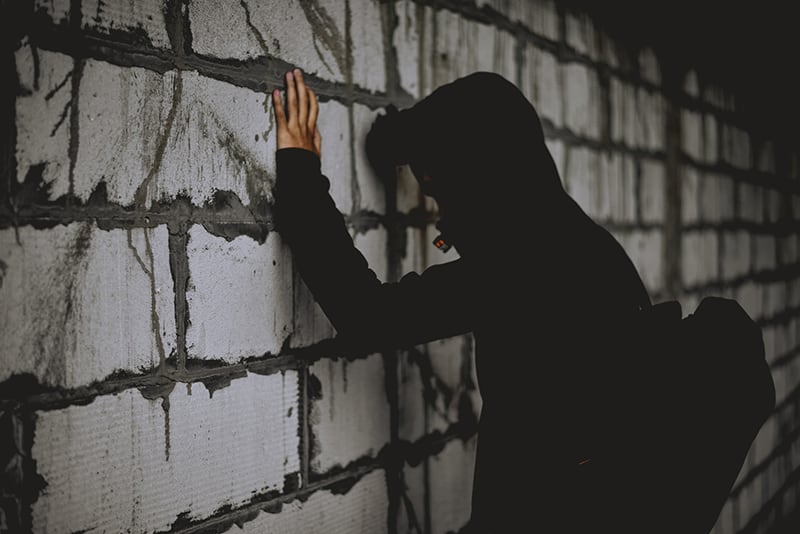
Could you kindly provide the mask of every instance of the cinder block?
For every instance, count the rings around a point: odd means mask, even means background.
[[[588,56],[594,60],[597,56],[597,39],[593,22],[589,15],[584,13],[565,12],[565,19],[566,43],[574,49],[577,53]]]
[[[548,120],[557,128],[561,127],[563,122],[561,67],[554,55],[529,44],[525,48],[525,53],[521,76],[522,83],[520,88],[534,106],[541,119]]]
[[[704,155],[703,135],[701,117],[699,113],[684,109],[681,112],[681,147],[684,153],[696,161],[700,161]]]
[[[717,163],[719,158],[718,135],[718,127],[716,118],[711,114],[705,113],[703,117],[704,145],[704,159],[706,163],[713,164]]]
[[[386,200],[384,184],[369,165],[365,150],[365,142],[367,134],[379,113],[375,110],[371,110],[364,105],[354,104],[353,109],[353,115],[354,129],[353,136],[355,163],[355,171],[358,187],[359,209],[372,211],[383,215],[386,211]]]
[[[621,221],[630,222],[636,218],[635,178],[633,160],[628,156],[619,153],[607,152],[601,152],[599,156],[601,187],[607,191],[609,217],[614,221]]]
[[[572,147],[567,149],[566,162],[566,189],[569,194],[590,217],[595,217],[602,186],[600,178],[598,155],[595,151],[582,147]]]
[[[423,381],[422,370],[418,362],[419,354],[404,351],[400,356],[397,368],[398,378],[398,439],[413,443],[422,438],[429,431],[426,422],[428,407],[425,395],[425,385]]]
[[[426,81],[422,86],[422,94],[426,95],[439,86],[478,70],[495,72],[514,82],[516,78],[516,63],[514,57],[516,40],[512,34],[489,25],[467,20],[461,16],[448,10],[442,9],[433,14],[436,32],[432,34],[432,39],[423,41],[423,49],[420,56],[422,61],[431,65],[430,76],[427,71],[420,76]]]
[[[34,0],[33,5],[33,10],[38,14],[44,13],[50,18],[53,23],[58,25],[63,24],[68,24],[71,6],[70,0]]]
[[[756,169],[762,172],[774,174],[776,172],[775,159],[775,151],[774,144],[768,140],[761,143],[756,152],[756,159],[755,163]]]
[[[620,241],[639,273],[647,289],[652,293],[658,292],[663,284],[662,265],[663,236],[660,230],[646,231],[634,231]]]
[[[703,175],[700,181],[700,213],[702,222],[717,223],[731,220],[734,216],[734,182],[727,176],[709,173]]]
[[[403,467],[402,489],[403,493],[397,512],[397,534],[411,534],[424,532],[428,509],[427,502],[427,486],[425,480],[425,461],[413,466],[406,463]]]
[[[471,501],[477,440],[477,435],[467,441],[457,440],[450,441],[440,453],[428,460],[429,478],[429,487],[431,534],[444,534],[450,532],[457,532],[467,524],[471,515]]]
[[[722,243],[721,252],[722,256],[721,265],[721,276],[723,280],[729,280],[746,275],[750,272],[751,259],[750,244],[751,240],[749,234],[744,231],[736,231],[722,233]]]
[[[307,534],[379,534],[388,532],[388,517],[389,501],[384,471],[376,470],[365,475],[345,492],[335,489],[320,489],[306,499],[299,499],[283,505],[278,512],[261,511],[255,519],[233,527],[230,532],[242,532],[248,534],[259,534],[267,532],[271,534],[293,534],[299,532]]]
[[[354,461],[367,457],[375,457],[390,439],[390,426],[389,403],[385,387],[385,373],[395,371],[384,369],[383,357],[379,354],[374,354],[365,359],[351,361],[326,359],[315,362],[310,369],[312,387],[319,388],[312,400],[310,415],[312,441],[311,448],[311,468],[314,473],[324,473],[336,467],[345,467]]]
[[[566,151],[564,143],[562,141],[555,139],[545,138],[545,144],[552,157],[563,186],[566,178],[565,171],[565,163]]]
[[[222,506],[240,507],[256,495],[283,489],[285,478],[299,471],[298,394],[296,372],[288,371],[268,376],[250,375],[210,394],[202,383],[178,384],[166,398],[147,398],[135,389],[96,398],[91,404],[38,413],[32,456],[47,485],[32,507],[34,532],[70,532],[82,530],[151,532],[168,530],[179,516],[192,521],[208,517]]]
[[[681,220],[684,225],[690,225],[699,222],[699,212],[700,194],[699,189],[700,180],[698,171],[693,167],[689,165],[684,165],[680,167],[682,172],[681,189],[682,200],[681,205]]]
[[[175,350],[174,295],[168,255],[168,234],[165,226],[148,229],[119,229],[103,231],[87,221],[38,230],[28,226],[18,227],[18,241],[13,228],[0,231],[0,258],[3,266],[0,287],[0,336],[2,343],[0,381],[16,373],[31,373],[41,382],[49,385],[73,388],[106,378],[115,371],[138,373],[154,368]]]
[[[640,205],[642,218],[643,222],[650,223],[661,223],[664,219],[666,193],[665,192],[665,177],[666,171],[662,161],[647,158],[641,160],[640,193]]]
[[[274,173],[275,137],[274,121],[269,96],[205,77],[193,72],[157,74],[144,69],[119,67],[89,59],[85,65],[81,85],[80,108],[80,140],[75,169],[75,191],[85,201],[100,181],[106,182],[109,200],[125,205],[144,200],[147,206],[153,201],[169,201],[179,195],[187,196],[196,206],[211,203],[217,190],[233,192],[245,206],[270,196]]]
[[[262,245],[246,235],[231,240],[213,235],[197,224],[190,228],[187,248],[189,271],[189,280],[186,293],[189,321],[186,333],[187,353],[192,358],[217,359],[233,364],[244,358],[279,353],[285,340],[292,332],[292,265],[288,249],[275,232],[270,232]]]
[[[640,75],[644,80],[657,85],[661,84],[661,70],[657,56],[652,48],[644,48],[640,50],[638,58],[639,71]]]
[[[690,96],[697,98],[700,96],[699,85],[696,70],[688,70],[684,76],[683,85],[683,91]]]
[[[350,7],[350,38],[352,42],[351,58],[348,58],[347,37],[347,5],[336,0],[323,0],[315,3],[295,2],[281,4],[280,9],[268,2],[242,2],[234,0],[198,0],[191,3],[189,11],[193,50],[200,55],[245,60],[264,56],[277,57],[321,78],[347,83],[349,78],[357,85],[370,90],[385,91],[385,72],[380,7],[376,0],[360,0]]]
[[[294,327],[290,339],[289,347],[294,348],[307,346],[333,337],[336,331],[308,288],[299,273],[295,272],[293,276],[294,280]]]
[[[443,426],[452,424],[459,421],[460,416],[459,405],[465,396],[474,408],[473,412],[477,420],[483,404],[479,393],[474,358],[474,341],[470,335],[463,335],[435,341],[426,344],[426,350],[432,371],[440,388],[446,388],[448,395],[437,394],[436,398],[435,411],[430,420],[442,419]]]
[[[773,270],[776,266],[776,240],[774,236],[770,235],[757,235],[754,240],[753,261],[753,266],[756,271]]]
[[[739,168],[748,169],[752,167],[751,152],[751,143],[750,136],[746,131],[722,122],[720,130],[720,137],[721,159],[725,162]]]
[[[66,55],[35,49],[27,45],[18,49],[14,54],[20,90],[15,103],[17,138],[16,143],[17,180],[21,183],[28,177],[32,180],[41,180],[41,189],[47,192],[48,199],[53,200],[69,193],[69,148],[72,80],[74,60]]]
[[[749,280],[737,288],[736,299],[739,303],[754,320],[758,320],[762,318],[763,314],[764,297],[761,285]]]
[[[600,103],[599,85],[596,73],[582,64],[570,63],[562,66],[562,74],[564,97],[563,111],[565,126],[579,136],[584,136],[594,139],[599,139],[601,120],[600,114],[602,107]]]
[[[738,198],[739,206],[739,217],[746,222],[762,223],[764,219],[764,203],[763,201],[764,189],[759,186],[743,182],[739,184],[739,194]]]
[[[400,87],[416,98],[420,98],[421,80],[421,72],[425,67],[424,63],[420,62],[420,43],[431,36],[432,28],[424,23],[432,17],[431,9],[409,0],[402,0],[394,3],[395,15],[397,19],[397,25],[392,36],[392,43],[395,50]]]
[[[401,213],[408,213],[416,208],[418,209],[424,206],[423,196],[418,183],[411,170],[409,165],[396,166],[396,178],[397,182],[396,195],[397,211]]]
[[[171,48],[166,28],[164,3],[158,0],[149,0],[133,2],[122,0],[84,0],[81,4],[81,20],[83,29],[98,33],[112,40],[133,41],[138,44],[146,44],[156,48]]]
[[[318,126],[322,140],[321,167],[322,172],[330,181],[330,193],[339,211],[345,214],[349,214],[353,211],[354,203],[354,180],[350,146],[352,136],[349,125],[349,112],[347,107],[335,101],[330,101],[321,104],[318,117]]]
[[[774,189],[769,189],[765,191],[766,215],[767,222],[778,222],[781,217],[781,207],[782,201],[780,192]]]
[[[797,263],[799,258],[798,253],[798,238],[794,235],[788,235],[780,239],[780,256],[782,265],[791,265]]]
[[[681,260],[682,278],[684,285],[691,287],[716,280],[719,275],[718,270],[718,238],[716,232],[711,231],[685,233],[682,238],[682,247]]]
[[[788,310],[788,289],[787,284],[784,280],[769,283],[766,288],[766,299],[765,308],[767,313],[771,316],[775,316]]]
[[[754,447],[755,451],[754,460],[756,464],[762,463],[768,456],[779,442],[778,425],[777,417],[773,415],[768,418],[759,430],[754,442]]]
[[[665,132],[665,105],[663,97],[657,92],[651,92],[643,88],[639,88],[636,93],[637,102],[636,103],[637,109],[635,127],[635,133],[639,145],[645,148],[656,151],[664,150],[665,144],[664,138]]]
[[[610,107],[611,137],[612,141],[624,144],[629,147],[635,147],[639,146],[639,141],[636,137],[636,116],[637,112],[636,93],[635,88],[611,75],[609,88],[610,94]]]
[[[551,0],[531,0],[523,2],[510,2],[503,0],[477,0],[478,7],[488,7],[506,17],[513,22],[518,22],[534,33],[552,40],[559,40],[559,18],[555,2]]]

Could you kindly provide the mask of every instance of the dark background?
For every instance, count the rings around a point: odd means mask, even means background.
[[[692,2],[684,0],[657,2],[629,0],[565,0],[564,4],[590,12],[609,33],[629,42],[653,45],[662,63],[662,69],[674,68],[680,70],[693,67],[702,72],[705,80],[714,81],[727,88],[734,88],[738,110],[747,115],[757,128],[768,135],[772,132],[781,136],[788,136],[794,141],[800,140],[796,125],[800,117],[798,70],[798,51],[800,47],[800,33],[797,29],[797,5],[793,2]]]

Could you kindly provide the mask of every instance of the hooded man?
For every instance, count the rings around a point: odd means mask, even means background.
[[[575,532],[588,526],[598,529],[606,517],[620,532],[634,502],[624,500],[637,491],[621,482],[615,490],[606,478],[592,475],[598,455],[609,446],[608,413],[618,401],[628,363],[617,349],[637,312],[651,303],[632,261],[611,234],[590,219],[563,188],[535,109],[515,85],[495,73],[477,72],[442,86],[409,108],[379,116],[367,138],[367,150],[373,166],[391,169],[398,164],[410,164],[423,192],[437,200],[442,238],[458,250],[459,259],[405,275],[399,282],[381,283],[353,244],[342,217],[329,194],[329,180],[320,173],[320,136],[316,125],[318,106],[314,93],[304,83],[300,70],[286,73],[286,106],[278,90],[272,92],[278,130],[276,213],[278,228],[290,247],[301,275],[344,342],[363,350],[408,346],[470,332],[474,335],[477,374],[482,401],[469,532],[504,532],[542,525],[546,532]]]

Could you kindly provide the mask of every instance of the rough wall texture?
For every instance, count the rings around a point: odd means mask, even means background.
[[[323,170],[331,178],[333,198],[347,218],[356,244],[385,281],[449,258],[431,247],[435,206],[421,197],[407,169],[382,181],[372,174],[363,155],[363,138],[381,105],[407,106],[442,83],[475,70],[493,70],[516,82],[536,105],[567,189],[588,213],[611,230],[629,252],[656,301],[678,297],[688,314],[704,294],[735,297],[761,323],[777,389],[777,408],[758,435],[714,533],[764,532],[797,518],[800,498],[800,299],[798,150],[755,130],[737,113],[734,93],[704,81],[702,72],[667,73],[651,49],[626,47],[585,17],[546,0],[457,2],[345,0],[269,1],[39,0],[2,5],[17,22],[3,52],[2,124],[0,214],[0,459],[3,463],[0,530],[48,532],[210,532],[442,533],[458,531],[467,521],[480,398],[472,365],[472,340],[468,335],[387,354],[340,354],[332,341],[334,331],[305,288],[272,222],[275,132],[268,95],[289,66],[300,66],[322,100]]]

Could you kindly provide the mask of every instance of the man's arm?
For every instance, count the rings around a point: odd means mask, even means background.
[[[472,305],[467,295],[470,277],[462,260],[428,268],[423,274],[409,273],[396,283],[381,283],[360,252],[354,247],[343,218],[329,194],[329,181],[320,171],[321,140],[316,124],[318,108],[315,95],[303,82],[301,73],[296,70],[287,74],[287,104],[285,113],[278,90],[272,93],[278,131],[276,213],[278,228],[292,250],[295,261],[305,281],[340,336],[365,349],[375,349],[392,346],[406,346],[468,332],[472,326]]]

